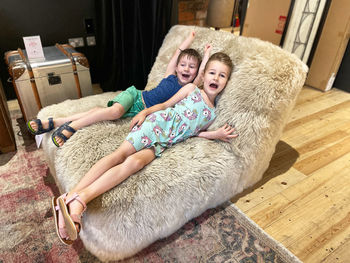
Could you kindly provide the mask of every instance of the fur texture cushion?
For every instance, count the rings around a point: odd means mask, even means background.
[[[171,234],[189,220],[199,215],[207,209],[218,205],[260,180],[268,165],[285,123],[306,77],[307,67],[295,56],[267,42],[252,38],[238,37],[226,32],[215,31],[205,28],[177,25],[170,30],[165,39],[148,78],[147,90],[153,88],[163,77],[167,64],[176,48],[192,30],[196,31],[196,37],[192,47],[203,53],[205,44],[210,42],[213,46],[212,53],[222,51],[230,55],[235,65],[235,69],[227,86],[218,99],[217,106],[217,118],[209,130],[213,130],[227,123],[236,127],[239,137],[228,143],[197,138],[191,138],[165,151],[162,156],[121,184],[90,203],[83,217],[83,229],[80,236],[86,248],[103,261],[125,258],[134,254],[155,241]],[[78,131],[58,150],[51,141],[50,134],[44,135],[43,146],[52,172],[62,193],[70,190],[99,159],[115,150],[126,137],[130,119],[97,123]],[[107,101],[116,94],[111,92],[75,100],[70,100],[44,108],[38,113],[39,118],[66,116],[78,112],[85,111],[96,106],[105,106]]]

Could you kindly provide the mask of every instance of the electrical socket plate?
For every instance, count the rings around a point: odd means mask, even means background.
[[[88,36],[87,38],[86,36],[86,41],[88,46],[95,46],[96,44],[95,36]]]
[[[68,41],[71,46],[75,48],[76,47],[83,47],[84,45],[84,39],[81,37],[77,37],[79,38],[69,38]]]

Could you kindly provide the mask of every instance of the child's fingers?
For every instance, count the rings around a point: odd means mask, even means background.
[[[234,133],[236,134],[227,134],[225,135],[225,139],[229,139],[227,140],[234,138],[236,138],[238,135],[238,133]]]
[[[227,125],[227,130],[231,132],[234,131],[235,131],[235,127],[234,127]]]
[[[136,119],[132,119],[131,123],[130,124],[130,132],[134,126],[138,124],[138,120]]]
[[[235,128],[230,126],[227,124],[224,126],[224,130],[229,133],[233,133],[231,132],[235,131]]]
[[[144,119],[140,120],[139,120],[137,124],[139,126],[141,126],[144,121]]]
[[[235,128],[230,128],[228,132],[230,133],[228,134],[232,134],[235,130]]]

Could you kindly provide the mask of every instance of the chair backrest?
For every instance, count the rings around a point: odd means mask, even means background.
[[[247,172],[257,174],[247,181],[248,186],[259,180],[267,167],[280,137],[284,126],[295,103],[298,94],[303,86],[308,69],[306,65],[294,55],[268,42],[253,38],[236,36],[228,32],[216,31],[207,28],[192,26],[176,25],[169,31],[164,40],[148,78],[146,89],[152,89],[163,77],[167,64],[175,50],[191,31],[196,31],[196,37],[191,47],[196,49],[203,55],[205,44],[209,43],[213,45],[212,53],[220,51],[224,52],[230,56],[235,66],[232,76],[225,89],[218,99],[217,106],[217,118],[210,129],[215,129],[226,123],[234,125],[239,133],[239,137],[231,141],[231,147],[234,153],[244,158]]]

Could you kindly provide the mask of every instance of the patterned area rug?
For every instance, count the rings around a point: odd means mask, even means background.
[[[51,197],[59,194],[57,187],[46,163],[42,149],[37,149],[33,138],[26,130],[24,121],[19,110],[13,110],[11,114],[18,151],[0,155],[0,222],[1,226],[0,235],[0,263],[5,262],[101,262],[86,250],[80,240],[70,247],[60,243],[56,235],[50,204]],[[233,204],[227,203],[220,207],[208,210],[200,216],[192,220],[172,235],[156,242],[133,257],[119,262],[239,262],[300,262],[296,257],[261,230],[255,223],[250,220]]]

